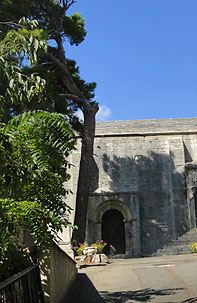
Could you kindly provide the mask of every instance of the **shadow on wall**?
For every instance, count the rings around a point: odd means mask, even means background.
[[[148,156],[138,155],[133,156],[135,157],[119,157],[115,155],[111,157],[104,153],[102,157],[103,169],[110,178],[109,186],[111,191],[116,191],[121,189],[125,189],[125,186],[131,189],[133,184],[138,186],[139,192],[143,192],[143,189],[149,188],[150,192],[156,191],[161,192],[165,191],[167,194],[169,191],[169,186],[172,187],[175,183],[181,187],[185,186],[184,185],[184,180],[183,175],[175,171],[174,157],[172,153],[169,155],[163,154],[159,154],[151,151]]]
[[[93,192],[97,190],[99,186],[99,169],[96,163],[95,159],[93,159],[92,172],[92,178],[90,186],[90,192]]]
[[[50,301],[50,272],[51,274],[50,265],[50,250],[47,250],[40,252],[39,257],[39,264],[41,276],[42,284],[42,288],[44,292],[45,299],[45,303],[49,303]]]
[[[43,289],[45,297],[45,303],[59,303],[63,302],[71,287],[75,280],[77,273],[76,262],[67,255],[56,243],[52,242],[50,249],[51,250],[41,251],[38,257],[40,265],[40,269],[42,284]]]
[[[174,161],[174,157],[173,153],[167,154],[161,154],[150,151],[147,156],[141,155],[137,155],[133,157],[119,157],[116,155],[110,156],[105,153],[102,156],[102,167],[99,168],[94,162],[94,171],[91,188],[92,192],[100,187],[112,192],[127,192],[136,190],[139,192],[140,216],[142,252],[146,255],[150,254],[162,247],[171,240],[185,233],[189,228],[187,203],[185,189],[185,179],[183,174],[176,171]],[[99,184],[99,174],[101,179]],[[105,182],[104,186],[100,183]]]

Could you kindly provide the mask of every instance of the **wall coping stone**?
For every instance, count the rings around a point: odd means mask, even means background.
[[[158,119],[136,120],[130,120],[114,121],[96,122],[96,130],[95,137],[116,136],[134,136],[161,135],[190,134],[197,134],[197,118],[179,118],[175,119]]]
[[[55,247],[57,247],[55,248],[59,250],[64,254],[72,261],[76,264],[77,264],[76,260],[74,259],[63,250],[58,244],[53,241],[52,240],[52,245]]]

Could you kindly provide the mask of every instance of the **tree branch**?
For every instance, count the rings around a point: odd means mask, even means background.
[[[46,57],[62,71],[62,75],[61,79],[65,87],[68,92],[67,94],[64,94],[64,97],[73,101],[74,102],[82,109],[83,113],[92,112],[96,113],[97,112],[99,108],[97,103],[93,104],[90,103],[84,96],[84,95],[77,86],[73,80],[73,79],[68,69],[67,62],[63,45],[61,37],[61,35],[55,36],[55,40],[58,46],[59,58],[57,58],[48,52],[45,53]],[[65,3],[65,5],[70,5],[74,3],[76,1],[72,0],[69,4],[69,0],[63,0]]]
[[[69,7],[75,3],[77,2],[74,0],[62,0],[62,3],[65,10],[66,12],[69,8]]]
[[[60,23],[59,30],[61,31],[63,21],[66,13],[70,6],[74,4],[75,3],[77,2],[73,0],[69,1],[71,0],[62,0],[63,12],[63,13],[60,19]],[[61,4],[61,0],[60,0],[60,4]]]
[[[79,106],[83,104],[84,100],[85,100],[87,99],[83,99],[76,96],[72,94],[68,94],[64,93],[66,94],[61,94],[58,96],[63,97],[64,97],[75,102],[74,103],[75,104],[77,103]],[[73,102],[72,104],[68,104],[70,105],[73,105]]]
[[[45,54],[46,57],[62,71],[63,75],[62,80],[65,87],[68,91],[68,92],[77,96],[81,98],[83,98],[83,94],[82,93],[78,88],[74,82],[68,70],[66,62],[66,59],[64,63],[63,63],[55,57],[49,53],[47,51]]]
[[[96,103],[92,105],[91,104],[87,99],[78,97],[78,96],[72,94],[68,94],[64,93],[66,94],[60,94],[60,96],[64,97],[70,100],[74,101],[74,103],[78,105],[81,109],[82,106],[84,109],[88,109],[91,110],[91,109],[96,112],[97,112],[99,108],[97,103]],[[72,103],[70,104],[68,105],[75,105]]]
[[[23,28],[23,26],[17,23],[13,22],[0,22],[0,24],[9,25],[13,25],[18,27]]]

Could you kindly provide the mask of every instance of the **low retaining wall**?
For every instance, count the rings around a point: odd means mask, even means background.
[[[51,247],[50,252],[45,252],[43,251],[39,253],[40,270],[41,274],[42,285],[45,296],[45,303],[65,303],[65,299],[76,277],[77,273],[76,262],[68,255],[59,246],[54,243],[52,243]]]

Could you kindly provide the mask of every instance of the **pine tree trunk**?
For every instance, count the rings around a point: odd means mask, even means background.
[[[83,107],[84,119],[84,126],[82,138],[81,156],[79,172],[77,193],[74,225],[78,225],[78,230],[74,230],[73,233],[72,242],[74,245],[79,243],[83,243],[85,241],[86,227],[87,215],[88,207],[89,191],[92,174],[93,156],[93,151],[95,131],[95,116],[98,109],[98,105],[96,104],[92,106],[87,106]]]
[[[74,82],[71,76],[67,65],[66,58],[63,46],[63,42],[60,35],[56,37],[56,39],[60,60],[48,53],[46,54],[47,58],[51,60],[55,65],[59,67],[63,74],[62,81],[65,87],[69,93],[64,96],[76,103],[82,111],[84,116],[84,124],[82,138],[82,143],[80,164],[78,182],[76,202],[75,213],[74,225],[78,225],[78,230],[73,230],[72,243],[74,244],[83,243],[85,239],[87,214],[88,208],[89,191],[92,173],[93,159],[93,150],[95,131],[95,116],[99,108],[97,103],[91,104],[88,100],[84,98],[83,92],[81,92]]]

